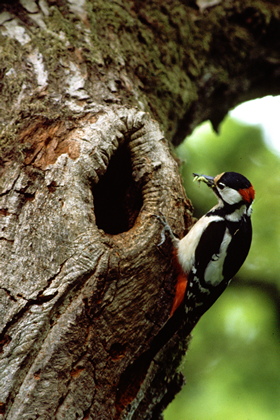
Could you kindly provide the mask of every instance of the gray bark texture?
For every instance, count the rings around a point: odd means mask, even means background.
[[[0,122],[1,126],[0,163],[0,418],[9,420],[58,419],[138,420],[160,419],[162,411],[182,386],[183,378],[177,371],[195,320],[181,318],[167,323],[173,298],[175,279],[170,238],[160,247],[162,225],[154,215],[164,215],[177,236],[182,237],[192,223],[192,208],[183,190],[177,162],[171,151],[170,143],[177,144],[200,122],[210,118],[215,128],[232,106],[247,98],[279,93],[280,61],[280,7],[278,1],[258,0],[223,1],[159,0],[142,1],[64,0],[23,0],[0,2]]]

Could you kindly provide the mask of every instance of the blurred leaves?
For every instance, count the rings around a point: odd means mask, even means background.
[[[215,304],[202,318],[194,330],[190,349],[182,368],[188,382],[183,390],[165,412],[165,420],[264,420],[273,420],[280,415],[280,384],[279,375],[280,353],[279,332],[277,328],[279,321],[279,284],[280,260],[279,256],[280,242],[280,158],[269,149],[264,142],[261,128],[257,126],[249,126],[227,117],[224,121],[219,135],[213,132],[209,123],[203,123],[177,150],[179,157],[183,161],[182,174],[187,192],[193,203],[195,210],[195,216],[199,217],[207,211],[216,203],[215,197],[204,184],[193,183],[193,172],[209,175],[214,175],[226,171],[234,171],[242,173],[253,183],[256,193],[253,216],[253,244],[249,255],[238,276]],[[270,287],[276,293],[268,293]]]

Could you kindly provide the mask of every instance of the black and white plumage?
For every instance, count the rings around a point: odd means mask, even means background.
[[[194,174],[195,180],[204,182],[212,189],[218,199],[218,204],[198,220],[185,237],[180,240],[175,241],[176,255],[179,271],[175,297],[171,313],[171,316],[184,301],[189,310],[195,311],[201,316],[217,299],[227,286],[232,277],[237,273],[248,255],[252,238],[251,214],[255,191],[249,180],[239,173],[233,172],[225,172],[214,177]]]

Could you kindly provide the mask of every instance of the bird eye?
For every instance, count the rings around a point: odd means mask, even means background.
[[[218,184],[218,186],[221,190],[224,189],[225,186],[226,185],[220,182],[218,182],[217,186]]]

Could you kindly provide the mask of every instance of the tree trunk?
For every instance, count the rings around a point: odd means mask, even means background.
[[[182,385],[183,379],[176,369],[186,349],[188,336],[196,320],[177,317],[167,323],[173,298],[175,277],[172,262],[172,246],[169,238],[159,247],[162,227],[155,215],[164,214],[176,235],[181,237],[192,223],[191,206],[183,191],[177,163],[170,151],[170,141],[177,145],[201,120],[210,119],[216,127],[230,107],[246,98],[268,93],[279,93],[279,24],[280,6],[274,1],[217,1],[209,8],[206,1],[130,1],[108,2],[88,0],[72,1],[23,0],[0,5],[1,92],[0,109],[2,132],[1,144],[0,239],[1,270],[0,291],[0,417],[7,420],[40,419],[159,419],[162,411]]]

